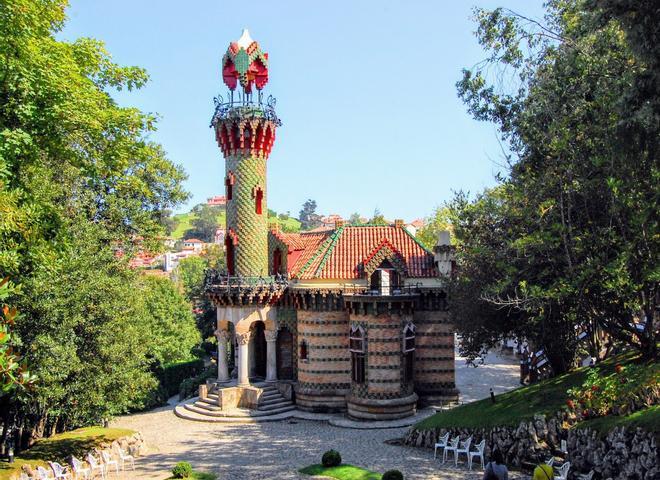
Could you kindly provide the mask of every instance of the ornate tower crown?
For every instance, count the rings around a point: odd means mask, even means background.
[[[231,91],[235,90],[239,82],[243,89],[248,94],[252,92],[253,83],[259,91],[268,83],[268,54],[262,51],[258,43],[251,38],[248,30],[244,29],[241,36],[238,41],[229,43],[230,45],[222,60],[222,67],[223,81]]]

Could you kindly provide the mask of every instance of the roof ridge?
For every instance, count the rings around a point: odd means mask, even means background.
[[[326,263],[335,246],[337,241],[343,232],[345,228],[342,226],[337,229],[329,238],[332,240],[329,246],[324,255],[324,256],[315,272],[315,275],[319,275]]]
[[[317,252],[309,258],[305,264],[298,272],[296,276],[301,279],[306,270],[321,253],[323,251],[329,246],[332,239],[334,235],[329,235],[317,249]]]

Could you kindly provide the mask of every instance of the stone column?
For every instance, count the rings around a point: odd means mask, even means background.
[[[277,381],[277,360],[276,349],[277,331],[271,330],[265,330],[264,332],[267,345],[267,369],[266,382],[273,382]]]
[[[250,332],[246,332],[241,334],[236,334],[236,336],[238,347],[238,385],[249,385],[248,358],[248,345],[250,338]]]
[[[217,378],[218,382],[225,383],[230,380],[228,369],[227,354],[227,343],[230,338],[230,332],[226,330],[216,330],[215,333],[218,345],[218,361],[217,359],[218,371]]]

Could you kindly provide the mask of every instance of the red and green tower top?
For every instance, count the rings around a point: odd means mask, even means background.
[[[223,81],[229,89],[227,102],[221,96],[215,99],[216,108],[212,121],[216,140],[224,156],[226,166],[224,182],[227,196],[226,237],[225,242],[228,274],[243,277],[259,277],[268,275],[268,213],[266,199],[267,159],[274,143],[276,128],[282,124],[275,113],[275,99],[270,95],[264,102],[263,89],[268,80],[268,56],[250,36],[245,29],[239,40],[230,44],[222,59],[222,71]]]

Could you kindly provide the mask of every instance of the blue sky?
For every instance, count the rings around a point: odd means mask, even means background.
[[[116,96],[121,103],[160,115],[159,130],[151,137],[163,145],[171,159],[184,167],[189,176],[186,187],[193,197],[178,212],[223,192],[224,161],[208,125],[213,111],[213,97],[226,91],[220,75],[220,60],[230,41],[238,39],[244,26],[270,55],[270,81],[265,91],[277,97],[277,112],[283,121],[268,166],[268,208],[296,216],[306,198],[316,199],[319,213],[349,215],[355,211],[370,217],[377,207],[388,219],[426,217],[457,190],[475,192],[492,185],[502,157],[494,126],[473,121],[456,95],[455,84],[463,67],[470,67],[485,57],[472,34],[476,26],[470,18],[472,7],[505,7],[541,19],[543,2],[535,0],[464,1],[420,0],[334,0],[329,2],[254,0],[247,2],[206,1],[72,0],[68,11],[69,21],[61,36],[69,40],[85,35],[102,40],[119,64],[143,66],[152,78],[143,90]]]

